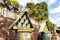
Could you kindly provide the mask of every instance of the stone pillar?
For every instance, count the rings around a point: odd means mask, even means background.
[[[17,35],[17,40],[31,40],[31,38],[30,33],[26,32],[18,32]]]
[[[3,16],[3,9],[2,7],[1,13]]]
[[[51,40],[57,40],[57,35],[58,37],[56,30],[56,25],[53,25],[52,35]]]
[[[0,9],[0,16],[1,14],[1,7]]]
[[[8,9],[4,8],[4,17],[6,17],[7,10]]]

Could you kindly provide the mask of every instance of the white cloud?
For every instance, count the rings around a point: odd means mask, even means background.
[[[60,17],[59,17],[55,19],[54,18],[50,18],[50,21],[58,26],[60,26]]]
[[[40,2],[40,0],[32,0],[32,2],[36,3]]]
[[[54,4],[54,3],[58,1],[56,0],[17,0],[18,2],[24,6],[25,6],[27,2],[32,2],[36,3],[45,1],[49,4],[48,5]]]
[[[50,11],[50,13],[59,13],[60,11],[60,6],[57,7]]]
[[[47,0],[49,1],[46,0],[49,6],[57,2],[57,0]]]
[[[58,28],[60,25],[60,17],[56,19],[56,24]]]
[[[25,7],[27,2],[30,2],[32,0],[17,0],[19,4],[20,4]]]
[[[56,21],[60,21],[60,17],[56,19]]]
[[[50,4],[52,4],[56,2],[56,0],[49,0]]]
[[[53,19],[53,18],[49,20],[51,21],[51,22],[55,24],[56,24],[56,20]]]
[[[19,3],[20,4],[23,6],[26,6],[27,1],[28,2],[32,2],[37,3],[41,1],[39,0],[17,0]]]

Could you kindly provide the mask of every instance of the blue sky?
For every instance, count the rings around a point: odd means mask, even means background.
[[[53,23],[57,25],[57,27],[60,26],[60,0],[18,0],[19,3],[25,7],[27,2],[32,2],[36,3],[45,1],[46,3],[47,1],[49,12],[49,20]]]

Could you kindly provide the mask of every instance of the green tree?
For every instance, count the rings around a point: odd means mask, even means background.
[[[18,12],[19,8],[22,7],[17,1],[18,0],[3,0],[4,4],[8,10],[11,10],[9,11],[13,10],[13,12]]]
[[[34,6],[38,9],[40,9],[41,5],[42,4],[38,3]]]
[[[40,15],[44,16],[41,18],[44,20],[48,19],[48,6],[46,2],[43,2],[35,4],[39,6],[37,6],[38,9],[37,9],[39,13],[39,15]],[[40,8],[38,8],[38,7],[39,7]]]
[[[39,18],[41,16],[40,20],[44,20],[48,19],[48,6],[46,2],[40,2],[42,3],[37,3],[35,6],[36,9],[35,13],[36,15],[34,16],[37,16],[37,19],[39,14]]]
[[[33,2],[29,2],[26,4],[26,8],[29,8],[31,11],[34,7],[35,9],[35,4]]]
[[[35,11],[36,11],[35,4],[33,2],[29,2],[26,4],[26,8],[30,9],[28,10],[29,14],[30,17],[34,17]]]
[[[52,31],[54,27],[53,28],[53,23],[48,20],[47,22],[46,20],[46,24],[48,28],[48,30]]]
[[[48,6],[46,2],[39,3],[41,4],[41,9],[44,14],[43,18],[44,20],[48,19]]]
[[[16,1],[18,0],[7,0],[17,7],[20,7],[20,4]]]
[[[27,3],[26,7],[29,8],[29,13],[30,17],[31,17],[37,21],[39,25],[39,21],[40,22],[44,20],[48,19],[48,6],[46,2],[36,3],[38,4],[30,3],[31,2]]]
[[[42,3],[38,3],[35,5],[37,12],[35,16],[36,16],[35,21],[36,19],[39,23],[40,22],[44,20],[48,19],[48,7],[46,2],[40,2]]]

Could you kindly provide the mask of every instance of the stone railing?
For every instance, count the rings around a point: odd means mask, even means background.
[[[10,11],[5,8],[0,8],[0,15],[4,15],[2,16],[7,17],[14,19],[15,19],[19,16],[18,15],[17,13],[14,13]]]

